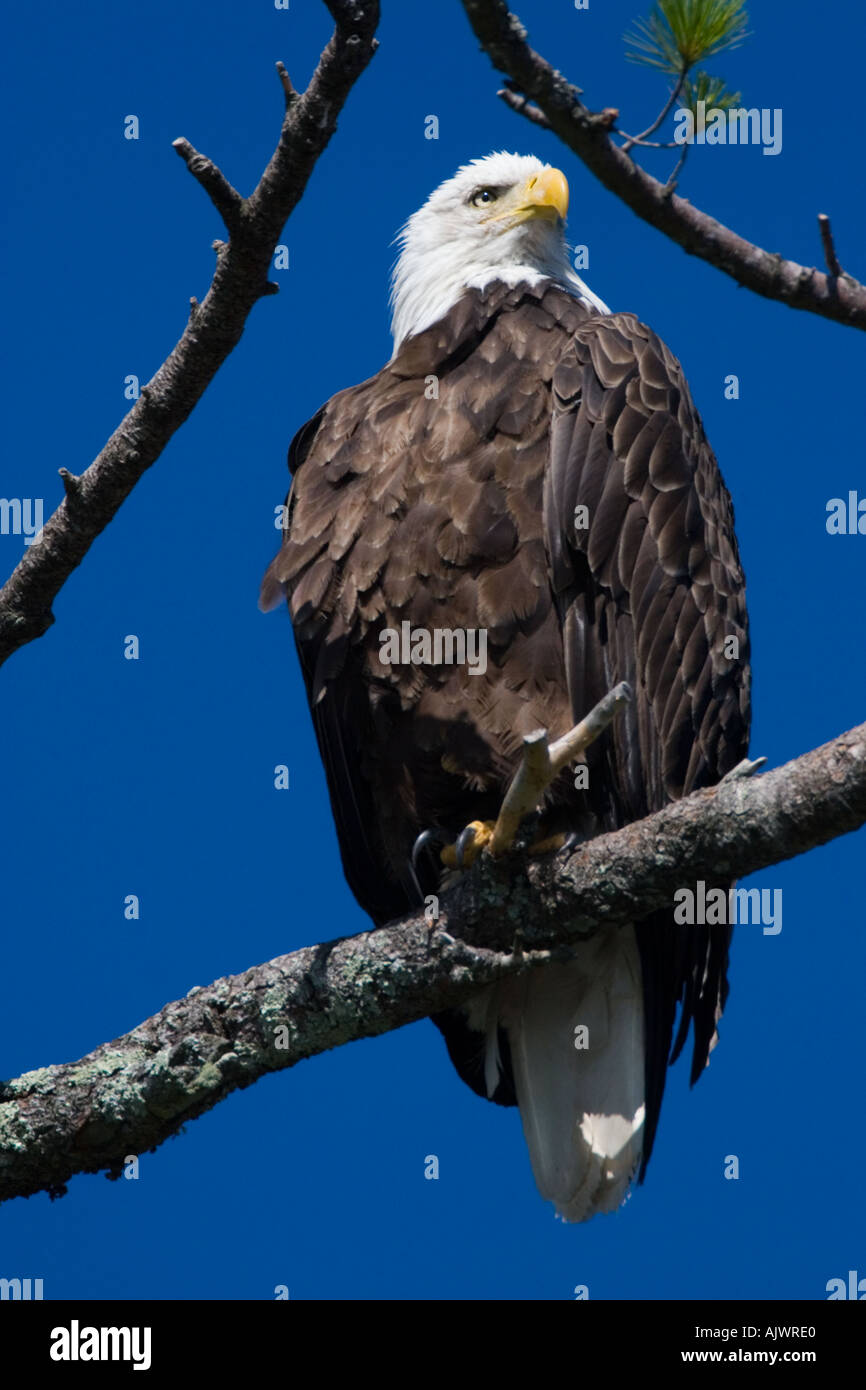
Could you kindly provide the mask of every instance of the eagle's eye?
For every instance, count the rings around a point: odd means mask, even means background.
[[[484,205],[489,204],[497,200],[499,196],[499,190],[492,187],[482,187],[474,191],[468,200],[470,204],[475,207],[480,207]]]

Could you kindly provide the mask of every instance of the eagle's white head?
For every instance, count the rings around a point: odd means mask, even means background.
[[[495,278],[511,285],[552,277],[600,313],[610,312],[571,268],[565,236],[565,219],[568,208],[568,187],[564,174],[535,157],[500,152],[472,161],[436,189],[425,204],[410,217],[397,237],[400,253],[392,275],[391,304],[395,354],[404,339],[427,328],[448,312],[468,288],[482,288]]]

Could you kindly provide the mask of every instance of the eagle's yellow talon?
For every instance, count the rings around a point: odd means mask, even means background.
[[[451,869],[465,869],[470,867],[492,838],[495,825],[494,821],[473,821],[464,830],[456,843],[443,848],[440,854],[442,864]]]
[[[472,865],[483,850],[488,847],[493,837],[496,823],[492,821],[474,821],[469,823],[454,844],[445,846],[440,853],[440,859],[444,866],[450,869],[467,869]],[[548,836],[543,836],[530,845],[528,853],[533,856],[546,854],[562,848],[567,837],[563,832]]]

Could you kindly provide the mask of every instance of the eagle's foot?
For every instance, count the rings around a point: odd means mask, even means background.
[[[440,856],[442,862],[447,868],[462,870],[470,868],[481,852],[490,844],[495,828],[494,821],[473,821],[462,831],[455,844],[445,846],[442,850]]]
[[[495,832],[496,823],[492,821],[474,821],[466,827],[453,845],[446,845],[442,850],[440,856],[442,862],[447,868],[462,870],[470,868],[478,857],[485,849],[489,849]],[[563,832],[550,835],[541,834],[528,846],[527,853],[531,856],[539,856],[561,850],[565,844],[568,836]]]
[[[421,832],[414,842],[411,854],[411,863],[414,874],[418,872],[418,862],[422,851],[427,850],[432,853],[435,846],[447,843],[447,838],[441,830],[428,828]]]
[[[529,845],[527,852],[529,856],[539,856],[561,850],[565,847],[568,837],[564,831],[555,834],[541,837]]]

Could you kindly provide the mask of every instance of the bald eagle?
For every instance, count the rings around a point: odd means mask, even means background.
[[[561,772],[539,807],[538,837],[586,837],[621,827],[724,775],[746,755],[750,676],[744,585],[729,498],[678,362],[655,334],[630,313],[611,312],[572,269],[564,233],[569,191],[564,174],[534,158],[498,153],[463,166],[405,223],[392,281],[394,356],[372,379],[335,394],[295,436],[288,459],[293,479],[282,546],[263,579],[263,608],[286,596],[331,800],[346,878],[357,900],[378,925],[405,915],[442,882],[440,857],[412,848],[427,829],[453,842],[468,823],[495,819],[527,734],[542,727],[558,739],[621,680],[632,686],[634,701],[588,753],[583,775]],[[729,926],[677,926],[671,906],[627,927],[602,929],[567,960],[536,968],[435,1017],[458,1073],[479,1096],[519,1107],[537,1186],[566,1220],[579,1221],[616,1207],[645,1172],[656,1131],[667,1069],[693,1029],[692,1083],[706,1065],[727,993]]]

